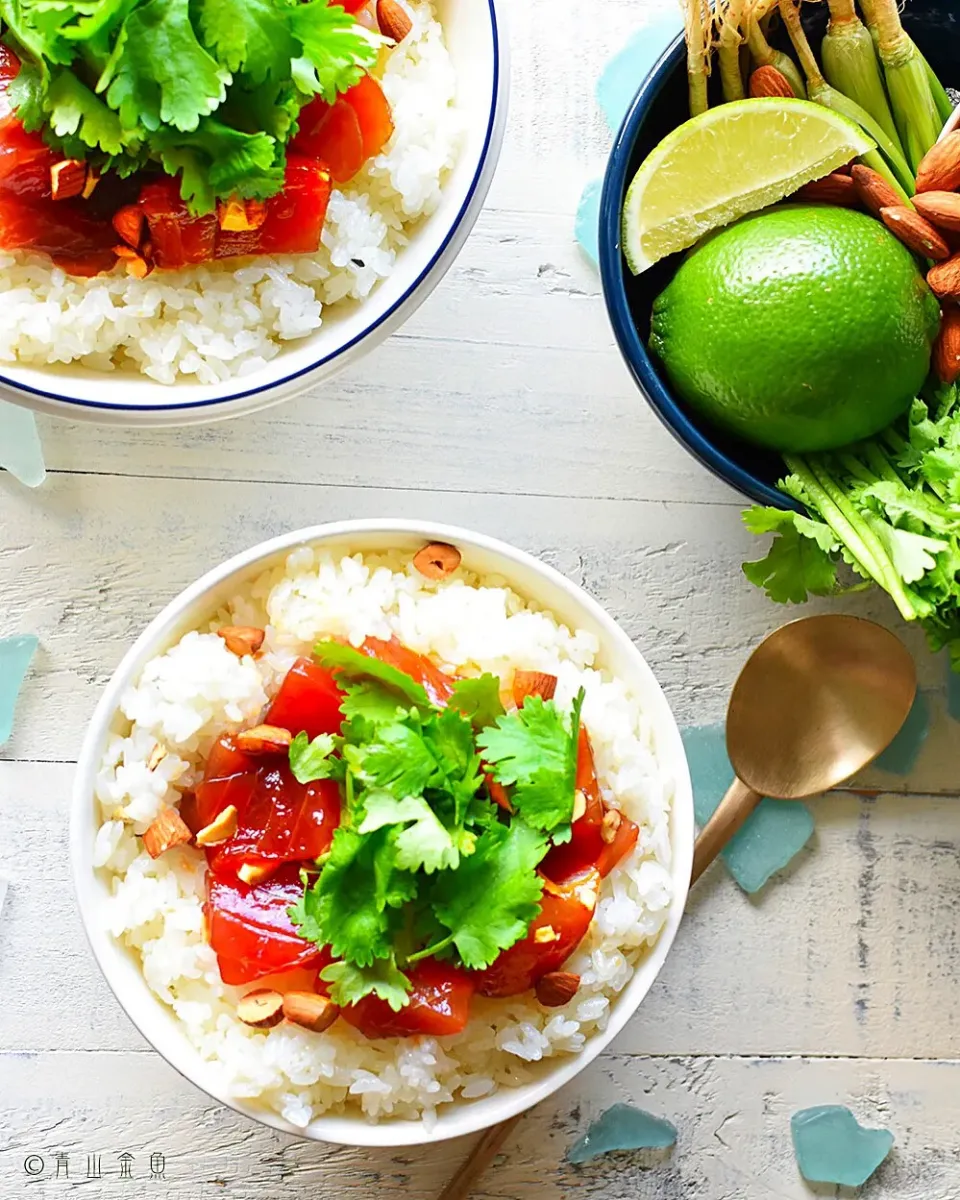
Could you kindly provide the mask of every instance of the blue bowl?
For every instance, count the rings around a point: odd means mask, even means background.
[[[718,477],[755,502],[786,508],[801,508],[774,486],[784,472],[780,456],[737,440],[717,430],[675,396],[660,362],[647,351],[652,304],[677,269],[679,255],[663,261],[636,278],[630,273],[620,249],[620,216],[627,188],[644,159],[665,136],[685,121],[689,114],[683,38],[676,39],[643,82],[616,138],[607,168],[600,207],[600,265],[605,301],[619,348],[638,387],[660,419],[689,452]],[[960,4],[955,0],[910,0],[903,23],[944,81],[950,85],[957,80],[960,57]],[[807,27],[813,42],[817,45],[825,29],[825,16],[813,10]]]

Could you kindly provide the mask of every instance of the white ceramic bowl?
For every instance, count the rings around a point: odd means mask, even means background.
[[[460,529],[418,522],[365,520],[326,525],[287,534],[239,554],[194,583],[153,620],[121,662],[98,705],[85,738],[76,778],[71,817],[71,859],[80,912],[93,951],[112,991],[142,1034],[182,1075],[221,1102],[278,1130],[325,1141],[356,1145],[393,1146],[420,1144],[469,1134],[511,1117],[550,1095],[586,1067],[623,1027],[650,989],[670,949],[682,917],[691,873],[694,824],[691,784],[680,733],[660,686],[632,641],[593,599],[554,569],[499,541]],[[519,594],[538,601],[571,627],[591,630],[601,641],[601,663],[631,686],[654,724],[662,767],[676,778],[676,791],[672,812],[673,900],[668,921],[656,945],[645,954],[625,990],[613,1001],[607,1029],[590,1037],[579,1055],[545,1060],[535,1082],[473,1101],[458,1101],[440,1110],[434,1126],[421,1121],[390,1119],[373,1124],[361,1116],[332,1115],[318,1118],[304,1132],[279,1116],[223,1094],[170,1010],[149,990],[136,959],[107,933],[104,909],[110,892],[103,875],[95,872],[91,857],[100,817],[93,792],[103,750],[116,720],[119,699],[149,659],[166,650],[185,633],[210,618],[220,604],[264,570],[282,563],[292,549],[303,544],[343,547],[348,552],[396,549],[412,554],[428,540],[456,543],[470,571],[503,575]]]
[[[323,327],[308,337],[288,344],[277,357],[255,374],[214,385],[185,382],[166,387],[136,372],[93,372],[76,365],[33,367],[0,364],[0,397],[54,415],[114,425],[175,426],[219,420],[270,406],[312,387],[363,357],[405,322],[434,289],[452,265],[479,216],[499,159],[506,119],[509,78],[502,0],[435,0],[458,78],[458,101],[466,121],[466,137],[456,166],[445,184],[441,206],[416,228],[409,245],[399,254],[393,273],[361,304],[325,313]]]

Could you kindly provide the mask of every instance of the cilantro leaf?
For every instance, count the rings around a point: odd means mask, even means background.
[[[416,706],[428,710],[432,707],[424,687],[400,670],[345,644],[330,641],[317,643],[312,653],[318,662],[329,670],[348,679],[374,679],[399,693]]]
[[[51,131],[60,138],[76,136],[85,147],[102,150],[107,155],[119,155],[127,143],[118,115],[112,110],[69,70],[59,70],[52,78],[45,98]]]
[[[366,814],[359,828],[359,834],[367,834],[388,826],[405,825],[396,838],[396,865],[398,869],[413,872],[422,870],[429,874],[441,870],[456,870],[460,862],[461,853],[468,854],[474,850],[475,836],[464,830],[456,830],[452,833],[446,828],[424,798],[410,796],[400,799],[387,792],[369,792],[364,799]]]
[[[294,78],[302,90],[320,94],[327,103],[334,104],[338,92],[351,88],[376,61],[378,52],[377,44],[341,6],[327,4],[327,0],[313,0],[309,3],[301,3],[289,8],[290,30],[302,45],[303,55],[294,61]]]
[[[497,676],[487,673],[477,678],[461,679],[455,685],[448,705],[470,717],[475,727],[479,729],[493,724],[497,718],[504,714],[504,708],[500,696],[501,681]]]
[[[342,759],[331,757],[340,746],[340,740],[333,735],[323,734],[310,741],[305,731],[301,732],[293,739],[289,751],[290,770],[299,783],[304,784],[323,779],[340,779],[344,773],[344,764]]]
[[[583,699],[582,690],[574,703],[572,720],[559,711],[554,701],[545,701],[539,696],[529,696],[521,708],[499,718],[495,725],[481,731],[477,737],[477,743],[497,782],[507,785],[516,785],[511,798],[514,806],[528,823],[536,828],[549,831],[571,822],[576,788],[576,767],[580,709]]]
[[[837,563],[833,556],[839,549],[839,542],[828,526],[792,511],[756,507],[744,513],[743,519],[747,529],[756,534],[775,532],[777,536],[765,559],[743,564],[742,569],[747,579],[755,585],[764,589],[770,599],[778,603],[803,603],[812,595],[829,595],[837,588]]]
[[[299,55],[299,47],[289,28],[289,9],[278,5],[272,0],[200,0],[197,6],[199,27],[204,43],[227,70],[235,74],[242,69],[256,85],[270,80],[278,81],[289,75],[291,60]]]
[[[332,963],[321,971],[320,978],[330,985],[329,993],[332,1000],[340,1006],[355,1004],[368,995],[372,994],[387,1002],[394,1012],[398,1012],[409,1003],[410,981],[398,968],[393,958],[383,958],[364,968],[345,962]]]
[[[360,746],[349,744],[344,747],[344,755],[358,779],[371,788],[387,790],[401,798],[421,795],[436,774],[439,765],[420,732],[406,724],[396,723],[378,728],[374,740]]]
[[[464,965],[472,969],[481,969],[490,965],[500,953],[525,936],[538,911],[543,884],[535,869],[549,848],[545,837],[521,820],[515,818],[509,826],[498,824],[485,831],[478,840],[474,854],[462,861],[457,872],[437,874],[430,893],[434,915],[450,934]]]
[[[345,720],[353,729],[357,741],[361,738],[365,730],[385,724],[393,724],[407,714],[406,710],[396,693],[373,681],[346,682],[342,680],[339,685],[344,693],[341,709]]]

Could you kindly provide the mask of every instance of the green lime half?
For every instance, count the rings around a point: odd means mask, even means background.
[[[766,207],[876,147],[853,121],[819,105],[799,99],[759,98],[727,103],[689,120],[665,138],[645,160],[628,189],[622,221],[623,250],[630,270],[638,275],[667,255],[687,249],[709,232]]]

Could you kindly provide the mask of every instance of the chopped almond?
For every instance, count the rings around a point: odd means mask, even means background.
[[[248,885],[253,886],[262,882],[271,876],[275,869],[275,865],[262,865],[250,863],[243,863],[238,872],[238,878]]]
[[[101,176],[92,166],[88,168],[87,177],[81,195],[83,199],[90,199],[99,183]]]
[[[616,838],[619,829],[622,822],[622,817],[619,811],[612,809],[608,809],[604,815],[601,826],[601,838],[605,844],[612,844]]]
[[[575,793],[572,820],[576,821],[585,815],[586,811],[587,803],[586,795],[582,789],[577,789]]]
[[[262,646],[265,639],[265,630],[253,627],[227,626],[217,630],[218,634],[224,641],[228,650],[240,657],[256,654]]]
[[[192,833],[175,809],[167,807],[161,810],[159,815],[143,834],[143,845],[150,857],[155,859],[176,846],[189,843],[192,839]]]
[[[560,934],[550,925],[546,925],[538,928],[534,933],[534,942],[537,944],[548,944],[560,940]]]
[[[196,836],[197,845],[205,847],[218,845],[230,839],[236,834],[238,826],[238,811],[234,805],[229,805],[217,816],[215,820],[201,830]]]
[[[288,751],[293,739],[290,731],[279,727],[263,724],[241,732],[235,738],[237,748],[244,753],[254,755],[282,754]]]
[[[413,564],[420,573],[432,580],[440,580],[452,574],[460,565],[462,557],[458,549],[452,545],[438,542],[429,544],[421,549],[414,557]]]
[[[126,272],[133,277],[139,279],[145,278],[152,272],[152,267],[143,257],[130,247],[124,244],[114,247],[114,252],[124,263]]]
[[[283,998],[283,1014],[286,1019],[302,1027],[317,1033],[323,1032],[333,1024],[340,1014],[340,1007],[327,997],[314,992],[293,991],[285,994]]]
[[[555,695],[558,680],[555,675],[543,672],[517,670],[514,676],[513,687],[514,701],[519,708],[529,696],[539,696],[545,701],[553,699]]]
[[[258,229],[264,224],[267,214],[266,205],[259,201],[231,199],[217,205],[218,224],[226,232],[246,232]]]
[[[64,200],[77,197],[82,195],[87,182],[87,167],[85,163],[76,159],[65,159],[52,165],[50,169],[51,195],[54,200]]]
[[[280,1023],[283,1018],[283,996],[278,992],[272,990],[260,989],[247,994],[239,1002],[237,1008],[237,1016],[244,1023],[255,1028],[270,1028]]]
[[[135,249],[139,249],[142,240],[145,222],[145,215],[138,205],[128,205],[118,209],[112,218],[113,227],[124,243]]]

